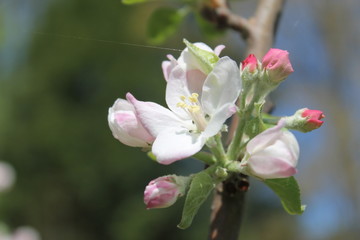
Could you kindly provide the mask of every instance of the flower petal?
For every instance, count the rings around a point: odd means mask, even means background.
[[[203,136],[208,138],[213,136],[217,134],[221,129],[226,120],[236,112],[236,105],[232,103],[224,104],[221,108],[216,111],[214,115],[212,115],[204,131]]]
[[[170,61],[163,61],[162,64],[162,68],[165,80],[168,81],[168,79],[172,70],[174,69],[172,68],[175,68],[178,64],[175,58],[171,55],[167,55],[167,56]]]
[[[297,171],[295,167],[287,162],[283,159],[269,158],[269,156],[261,154],[262,155],[255,155],[251,157],[251,159],[248,164],[250,168],[251,173],[252,172],[257,176],[264,179],[282,178],[289,177],[295,174],[296,174]]]
[[[157,137],[160,132],[164,131],[164,129],[171,128],[179,126],[183,126],[185,123],[172,112],[158,104],[152,102],[148,102],[138,101],[131,93],[127,93],[126,97],[134,106],[136,110],[137,115],[146,129],[150,132],[152,136]]]
[[[240,77],[239,70],[236,63],[228,57],[223,57],[218,61],[213,70],[208,76],[204,83],[201,101],[205,112],[210,115],[214,114],[219,108],[228,103],[235,103],[239,95],[241,88],[241,81]]]
[[[214,52],[218,57],[222,51],[225,47],[224,45],[219,45],[215,47]]]
[[[179,97],[184,96],[189,97],[191,94],[188,88],[188,85],[185,71],[180,67],[182,66],[176,66],[172,71],[168,80],[166,88],[166,102],[169,108],[174,112],[184,119],[188,119],[189,118],[185,111],[181,108],[176,105],[183,100]]]
[[[165,131],[162,131],[157,137],[153,144],[152,151],[156,157],[158,162],[162,164],[167,165],[179,160],[189,157],[200,151],[204,145],[206,140],[202,135],[190,133],[188,129],[182,128],[170,128]]]
[[[283,121],[280,122],[275,126],[267,129],[259,134],[249,141],[246,148],[248,153],[253,154],[257,152],[257,151],[265,148],[269,145],[273,144],[273,142],[280,138],[280,137],[283,133],[281,129],[283,127],[284,127],[285,122]]]

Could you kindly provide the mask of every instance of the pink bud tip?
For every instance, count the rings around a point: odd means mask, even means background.
[[[326,117],[325,116],[322,111],[319,110],[315,110],[307,109],[303,111],[301,115],[302,117],[307,118],[307,127],[312,130],[313,130],[318,128],[325,122],[320,120]]]
[[[242,60],[242,69],[243,71],[245,67],[248,67],[250,73],[254,72],[257,66],[257,62],[258,63],[257,59],[254,54],[250,54],[243,62]]]

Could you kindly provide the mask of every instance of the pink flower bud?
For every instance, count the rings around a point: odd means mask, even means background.
[[[305,108],[301,114],[302,117],[306,118],[306,122],[304,126],[304,127],[306,130],[307,131],[311,131],[316,129],[320,127],[320,126],[325,122],[320,120],[325,117],[325,116],[322,111],[317,110],[313,110]]]
[[[250,54],[243,62],[242,60],[241,66],[241,70],[244,70],[246,68],[250,73],[254,73],[254,72],[258,66],[258,61],[254,54]]]
[[[277,126],[268,129],[251,139],[246,147],[245,165],[246,164],[250,173],[263,179],[284,178],[292,176],[297,172],[296,167],[299,155],[299,146],[296,139],[293,134],[286,130],[282,129],[286,121],[280,120]]]
[[[126,100],[122,99],[117,99],[114,104],[110,109],[109,107],[108,120],[109,126],[112,132],[114,137],[124,144],[129,146],[136,147],[148,147],[154,141],[154,137],[144,128],[140,120],[137,116],[134,106]]]
[[[268,53],[263,57],[262,61],[262,65],[268,74],[271,82],[278,83],[282,81],[289,75],[294,71],[290,62],[289,58],[289,54],[287,51],[278,49],[273,49],[273,48],[268,51]]]
[[[144,193],[144,202],[148,209],[157,208],[165,208],[173,205],[180,196],[184,195],[185,191],[185,185],[183,181],[181,181],[187,177],[181,177],[174,175],[170,175],[164,176],[151,181],[146,187]]]

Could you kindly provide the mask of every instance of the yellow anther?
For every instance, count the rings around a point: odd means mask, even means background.
[[[187,108],[187,104],[183,102],[178,102],[177,105],[177,107],[186,108]]]
[[[186,99],[186,97],[184,96],[180,96],[180,99],[183,101],[187,100]]]
[[[195,103],[199,102],[198,101],[198,96],[200,96],[196,93],[192,93],[191,97],[189,97],[189,101]]]

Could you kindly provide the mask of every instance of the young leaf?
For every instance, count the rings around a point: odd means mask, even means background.
[[[284,208],[288,213],[293,215],[298,214],[302,214],[305,209],[305,205],[301,205],[300,192],[299,186],[298,186],[297,182],[294,177],[288,177],[290,178],[268,179],[263,182],[269,187],[280,197],[281,201],[282,204]]]
[[[218,62],[219,58],[215,53],[204,50],[191,43],[185,39],[183,40],[186,45],[191,53],[194,55],[201,64],[201,70],[208,74],[209,73],[211,72],[217,62]]]
[[[184,229],[188,228],[191,224],[195,215],[200,207],[207,198],[215,186],[215,182],[212,178],[205,170],[196,174],[193,178],[186,198],[181,221],[178,225],[179,229]]]
[[[174,34],[177,30],[186,13],[183,9],[179,9],[179,10],[171,8],[159,8],[153,12],[148,22],[147,31],[150,42],[154,44],[159,44],[165,41],[169,37]]]

